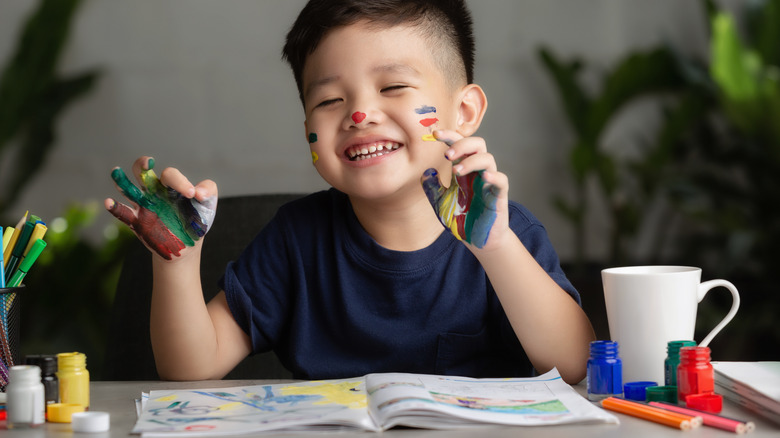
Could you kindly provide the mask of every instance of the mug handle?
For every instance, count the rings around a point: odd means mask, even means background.
[[[733,318],[735,316],[740,305],[740,297],[736,287],[731,282],[721,279],[717,279],[704,282],[699,285],[697,297],[697,302],[701,302],[705,295],[712,289],[719,286],[724,287],[730,291],[733,299],[731,308],[724,318],[711,331],[698,345],[705,348],[712,340]]]

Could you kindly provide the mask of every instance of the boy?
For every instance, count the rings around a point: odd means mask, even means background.
[[[575,383],[583,378],[593,331],[540,223],[521,205],[508,201],[508,183],[481,138],[473,137],[484,116],[488,100],[473,79],[473,42],[470,15],[462,1],[384,0],[312,0],[304,7],[288,35],[283,55],[291,64],[305,112],[305,127],[315,169],[333,188],[285,205],[237,260],[228,265],[218,296],[205,305],[199,277],[200,236],[206,231],[216,203],[217,185],[210,179],[193,186],[178,170],[168,167],[157,181],[149,157],[137,159],[132,170],[147,189],[137,192],[117,168],[113,176],[123,193],[136,203],[135,209],[107,199],[106,208],[128,225],[161,257],[155,256],[151,320],[152,342],[159,374],[164,378],[188,380],[221,378],[250,353],[273,349],[297,379],[337,378],[389,371],[485,376],[513,376],[558,369],[565,381]],[[171,218],[154,206],[168,204],[192,227],[188,234],[171,228]]]

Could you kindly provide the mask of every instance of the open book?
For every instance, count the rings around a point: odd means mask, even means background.
[[[133,431],[148,436],[242,434],[269,431],[329,430],[348,429],[380,431],[396,426],[443,429],[498,425],[534,426],[571,423],[618,423],[617,418],[587,401],[562,380],[556,369],[536,378],[479,379],[447,376],[394,373],[370,374],[361,378],[194,390],[157,390],[144,395],[139,417]]]

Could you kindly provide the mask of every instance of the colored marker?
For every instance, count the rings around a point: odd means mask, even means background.
[[[8,283],[12,287],[16,287],[20,285],[23,279],[46,246],[46,242],[41,239],[37,239],[33,245],[32,248],[21,264]]]
[[[34,222],[26,222],[23,226],[22,231],[11,253],[11,258],[8,262],[5,268],[6,280],[6,284],[8,284],[11,276],[18,266],[31,235],[34,228]]]
[[[3,246],[0,246],[0,288],[5,288],[5,282],[4,263]],[[2,230],[2,227],[0,227],[0,230]],[[4,302],[4,296],[3,298],[2,302],[3,300]],[[1,232],[0,232],[1,235],[3,233]]]
[[[34,226],[33,231],[22,255],[26,256],[30,251],[35,242],[39,239],[43,239],[43,238],[47,231],[47,227],[46,224],[40,221],[37,221]]]
[[[7,266],[11,256],[11,253],[21,233],[21,228],[8,227],[8,229],[12,230],[11,237],[6,240],[4,236],[4,260],[5,266]]]
[[[702,417],[704,425],[721,429],[740,434],[747,433],[755,429],[754,423],[737,420],[706,412],[688,408],[681,407],[670,403],[662,402],[650,402],[649,405],[657,407],[682,414]]]
[[[644,404],[614,397],[609,397],[601,401],[602,406],[606,409],[654,422],[682,430],[689,430],[700,426],[703,421],[701,416],[692,416],[680,414]]]
[[[0,252],[4,252],[4,248],[8,247],[10,241],[12,236],[15,229],[14,227],[6,227],[5,231],[2,234],[2,249],[0,249]]]

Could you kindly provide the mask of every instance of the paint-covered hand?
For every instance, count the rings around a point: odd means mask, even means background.
[[[453,162],[453,171],[449,187],[444,187],[440,184],[438,171],[432,168],[426,170],[421,179],[422,186],[441,223],[458,239],[471,244],[478,248],[483,248],[487,243],[498,216],[498,205],[501,189],[494,184],[486,181],[484,172],[490,172],[491,178],[504,182],[505,176],[496,171],[495,161],[487,151],[482,139],[470,138],[465,141],[455,139],[458,135],[450,131],[434,131],[435,138],[450,146],[445,155]]]
[[[140,189],[130,181],[124,171],[118,167],[113,169],[111,176],[118,188],[124,196],[135,204],[135,208],[119,203],[112,199],[106,199],[105,207],[111,214],[130,227],[141,240],[151,249],[167,260],[180,256],[182,250],[195,245],[198,240],[206,234],[214,219],[217,204],[216,185],[210,181],[204,181],[195,187],[175,169],[165,169],[171,173],[171,186],[165,186],[153,171],[154,161],[151,157],[142,157],[135,162],[133,169],[142,187]],[[175,190],[173,186],[178,187],[182,192]]]

